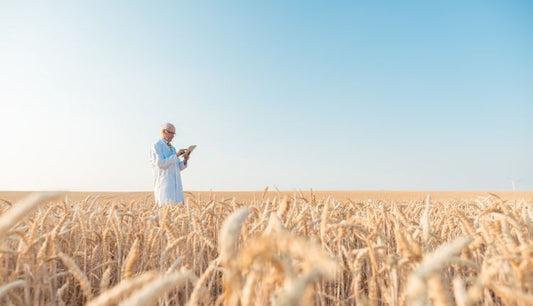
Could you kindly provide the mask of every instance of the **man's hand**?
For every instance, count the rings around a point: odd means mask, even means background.
[[[185,154],[186,153],[186,149],[180,149],[177,154],[178,158],[179,157]]]

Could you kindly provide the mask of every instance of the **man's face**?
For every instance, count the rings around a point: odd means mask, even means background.
[[[171,126],[171,127],[162,130],[162,138],[169,142],[171,142],[175,134],[175,127]]]

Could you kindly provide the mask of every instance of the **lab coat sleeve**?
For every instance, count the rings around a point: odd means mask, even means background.
[[[178,162],[178,158],[175,153],[164,159],[161,150],[157,145],[153,145],[151,151],[151,163],[162,169],[166,169],[177,162]]]

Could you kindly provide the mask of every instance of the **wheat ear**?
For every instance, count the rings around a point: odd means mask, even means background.
[[[469,237],[463,237],[455,240],[438,248],[432,253],[425,256],[422,263],[409,277],[406,290],[407,290],[408,300],[409,305],[423,305],[427,304],[428,293],[427,290],[427,281],[430,275],[439,271],[445,264],[449,262],[453,255],[457,254],[473,240]]]
[[[99,287],[100,289],[100,294],[107,290],[109,286],[111,278],[111,275],[112,269],[110,265],[104,272],[101,279]]]
[[[140,275],[139,275],[134,278],[124,280],[115,286],[107,290],[102,293],[97,297],[89,302],[86,306],[96,306],[115,305],[121,300],[136,290],[143,287],[147,283],[151,281],[159,275],[159,273],[153,272],[146,272]]]
[[[229,216],[224,222],[220,231],[220,260],[221,264],[226,265],[235,257],[236,253],[236,247],[243,222],[245,221],[250,211],[251,210],[247,207],[240,209]]]
[[[139,238],[136,238],[128,254],[124,264],[123,266],[122,277],[124,279],[130,278],[133,274],[135,265],[139,254]]]
[[[205,284],[208,278],[217,267],[218,266],[218,262],[217,260],[213,260],[209,265],[207,269],[203,272],[195,286],[188,302],[187,305],[192,306],[199,305],[200,298],[200,294],[204,292],[205,290],[204,284]]]
[[[74,260],[64,253],[60,252],[58,256],[68,268],[69,270],[78,281],[83,292],[88,301],[92,298],[92,289],[91,284],[88,279],[86,275],[85,275],[74,261]]]
[[[316,280],[322,275],[320,269],[313,269],[301,277],[290,283],[285,286],[284,291],[277,304],[277,305],[282,306],[299,305],[300,300],[304,293],[308,285],[312,283]]]
[[[59,197],[62,193],[53,192],[48,193],[41,193],[33,194],[27,197],[19,202],[15,204],[5,213],[0,217],[0,241],[2,241],[7,235],[10,229],[15,225],[22,219],[27,216],[28,213],[41,203],[47,200],[53,199]]]
[[[149,283],[141,289],[135,292],[127,299],[121,302],[118,306],[142,306],[151,305],[167,291],[173,288],[177,288],[185,284],[189,280],[195,281],[196,277],[191,271],[185,271],[184,272],[174,273],[163,275]]]

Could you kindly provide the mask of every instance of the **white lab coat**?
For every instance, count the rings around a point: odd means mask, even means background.
[[[160,139],[152,145],[151,152],[151,161],[154,177],[154,192],[155,200],[160,206],[164,205],[168,205],[172,203],[179,203],[184,201],[183,189],[180,172],[187,167],[184,163],[177,155],[176,149],[172,145],[170,149],[166,140]]]

